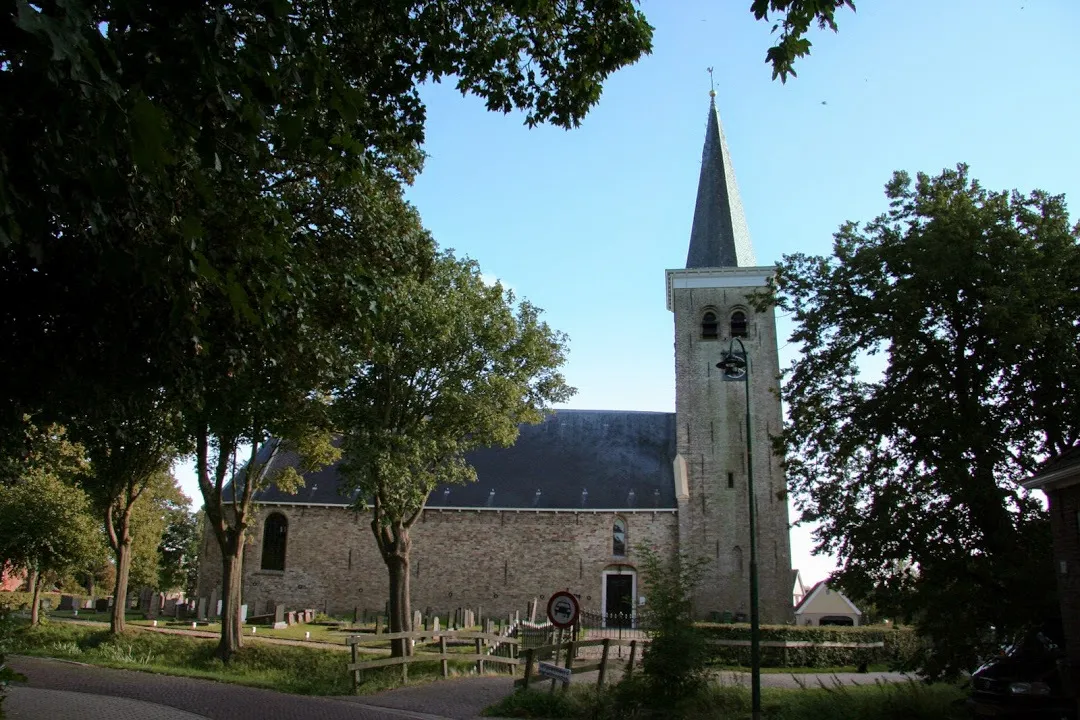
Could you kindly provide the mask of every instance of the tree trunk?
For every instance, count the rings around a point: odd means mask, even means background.
[[[386,563],[389,571],[390,601],[390,615],[389,620],[390,632],[408,632],[412,631],[411,620],[409,561],[407,553],[394,553],[386,556]],[[412,644],[409,640],[404,639],[393,648],[392,656],[398,657],[411,655]]]
[[[37,583],[38,576],[38,572],[36,567],[30,569],[28,573],[26,587],[28,592],[34,592],[34,589]]]
[[[35,577],[32,588],[31,619],[31,626],[37,626],[40,621],[40,590],[42,583],[42,574],[35,572]]]
[[[223,552],[221,637],[215,655],[227,664],[234,653],[242,647],[241,599],[242,583],[243,537],[238,538],[230,531],[226,547],[222,548]]]
[[[129,538],[127,542],[120,543],[115,551],[116,563],[116,575],[113,595],[114,599],[110,621],[110,633],[117,634],[125,632],[126,628],[125,621],[127,605],[128,584],[131,560],[131,542]]]

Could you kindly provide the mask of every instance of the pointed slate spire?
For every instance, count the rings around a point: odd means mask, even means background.
[[[715,93],[710,91],[710,105],[691,237],[686,268],[749,267],[756,265],[749,232],[737,186],[733,166],[715,104]]]

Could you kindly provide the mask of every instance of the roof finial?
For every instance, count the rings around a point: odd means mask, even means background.
[[[707,70],[710,76],[710,98],[715,98],[716,95],[714,86],[713,73],[714,67],[708,67]]]

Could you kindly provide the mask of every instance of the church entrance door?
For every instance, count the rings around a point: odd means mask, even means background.
[[[633,627],[633,601],[634,581],[635,577],[633,573],[605,573],[605,584],[604,591],[605,605],[604,610],[606,627]]]

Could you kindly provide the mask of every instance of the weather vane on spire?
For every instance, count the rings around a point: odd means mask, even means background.
[[[714,86],[713,73],[714,68],[710,66],[707,70],[710,76],[710,92],[709,94],[711,98],[715,98],[716,95]]]

